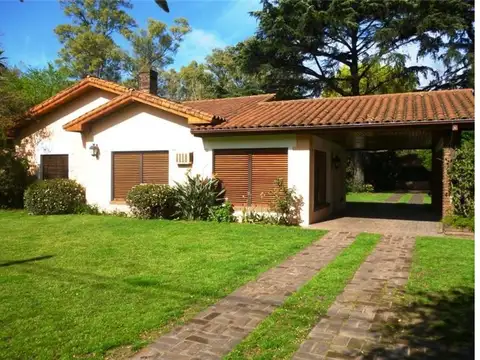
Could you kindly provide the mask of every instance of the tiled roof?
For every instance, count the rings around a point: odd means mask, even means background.
[[[225,122],[209,125],[195,127],[192,132],[197,133],[212,131],[224,131],[286,128],[329,127],[364,125],[416,124],[436,122],[474,120],[474,96],[471,89],[451,90],[363,96],[282,101],[267,101],[257,98],[257,103],[250,103],[248,107],[239,107],[239,111],[232,112]],[[222,109],[235,107],[235,102],[241,102],[243,98],[221,100],[223,105],[217,106],[217,102],[197,102],[202,109],[214,113]],[[190,106],[197,107],[196,102],[189,102]]]
[[[83,93],[83,92],[92,87],[108,91],[119,95],[128,91],[128,88],[112,82],[93,77],[87,77],[72,86],[63,90],[57,94],[50,98],[33,107],[29,111],[29,116],[37,116],[45,114],[57,106],[67,102]]]
[[[86,113],[64,125],[63,128],[68,131],[82,131],[85,124],[115,111],[126,105],[136,102],[145,104],[183,116],[187,117],[190,124],[209,124],[218,121],[226,121],[223,117],[218,116],[196,108],[191,107],[185,104],[174,102],[145,92],[133,90],[129,91]]]
[[[191,101],[186,101],[182,103],[204,111],[214,113],[227,119],[230,119],[253,108],[260,102],[270,101],[274,98],[275,94],[260,94],[262,95],[257,95],[238,97],[230,98],[214,99]]]

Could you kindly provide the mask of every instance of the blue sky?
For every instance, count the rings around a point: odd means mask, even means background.
[[[261,9],[259,0],[168,0],[171,13],[165,13],[151,0],[131,0],[134,6],[130,13],[140,27],[145,27],[149,17],[171,24],[175,18],[182,17],[187,18],[192,28],[192,32],[186,36],[176,57],[172,68],[178,69],[194,60],[201,62],[214,48],[220,48],[234,44],[254,34],[256,27],[256,19],[248,15],[250,11]],[[56,0],[26,0],[22,3],[18,0],[0,0],[0,42],[10,65],[15,65],[21,68],[28,66],[38,67],[56,59],[60,45],[53,31],[58,24],[69,22]],[[411,57],[408,65],[417,64],[416,55],[417,51],[416,47],[411,45],[402,50]],[[418,63],[439,69],[443,67],[431,59],[421,59]],[[425,78],[420,83],[426,84]],[[126,42],[121,44],[126,47]]]
[[[193,60],[201,61],[210,53],[212,49],[234,44],[254,34],[256,26],[256,20],[247,13],[260,8],[259,0],[169,0],[170,13],[165,13],[151,0],[132,0],[134,8],[129,12],[141,27],[145,27],[149,17],[171,24],[176,17],[187,17],[193,31],[186,37],[176,57],[173,67],[177,69]],[[25,66],[43,66],[48,62],[56,59],[60,45],[53,31],[58,24],[70,22],[63,13],[58,2],[54,0],[26,0],[22,3],[18,0],[0,0],[0,42],[10,65]]]

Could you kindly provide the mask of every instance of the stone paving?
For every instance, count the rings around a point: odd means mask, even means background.
[[[404,194],[402,193],[393,193],[386,201],[386,202],[393,203],[397,203]]]
[[[376,327],[393,316],[392,307],[396,292],[404,287],[408,279],[412,253],[415,241],[414,236],[385,235],[372,253],[360,267],[351,281],[329,309],[326,317],[322,318],[310,333],[308,338],[300,347],[294,356],[293,360],[363,359],[365,354],[380,341],[381,334],[375,331]]]
[[[417,204],[419,205],[424,204],[424,199],[425,195],[424,194],[414,193],[410,199],[409,199],[408,203],[411,204]]]
[[[135,355],[132,359],[139,360],[153,360],[164,359],[177,360],[200,359],[205,360],[221,358],[228,353],[264,319],[290,295],[313,277],[321,269],[336,257],[340,252],[354,241],[356,233],[344,232],[330,232],[322,238],[276,267],[269,270],[261,275],[258,279],[247,284],[198,315],[188,323],[159,338],[152,344]]]

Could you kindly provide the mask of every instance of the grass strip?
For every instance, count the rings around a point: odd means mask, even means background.
[[[392,193],[355,193],[351,192],[353,193],[347,193],[346,197],[346,201],[349,202],[364,202],[371,203],[384,202],[394,194]]]
[[[409,193],[402,195],[403,196],[399,199],[397,203],[408,203],[411,198],[412,198],[412,194],[407,194]]]
[[[356,240],[347,248],[340,253],[337,257],[297,292],[288,297],[284,304],[278,308],[268,317],[243,341],[229,354],[224,358],[228,360],[247,359],[283,359],[290,358],[306,338],[321,316],[325,315],[328,309],[354,275],[358,268],[375,247],[381,235],[363,233],[357,236]]]
[[[432,200],[431,195],[425,194],[423,201],[424,204],[431,204],[432,202]]]

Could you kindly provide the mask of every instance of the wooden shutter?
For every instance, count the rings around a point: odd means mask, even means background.
[[[68,179],[68,155],[41,155],[42,173],[42,178],[46,180],[48,179],[63,178]]]
[[[141,153],[113,153],[113,200],[124,200],[129,190],[134,186],[141,183]]]
[[[269,194],[274,187],[274,183],[277,178],[282,178],[288,186],[288,156],[287,149],[262,149],[252,151],[251,180],[251,205],[260,206],[268,206],[272,200],[272,196]]]
[[[168,184],[169,166],[169,156],[167,151],[163,152],[147,152],[143,153],[142,165],[143,167],[141,183],[164,184]]]
[[[249,181],[249,155],[247,151],[243,150],[214,150],[214,174],[220,179],[225,190],[225,197],[235,206],[247,205],[248,201]]]

